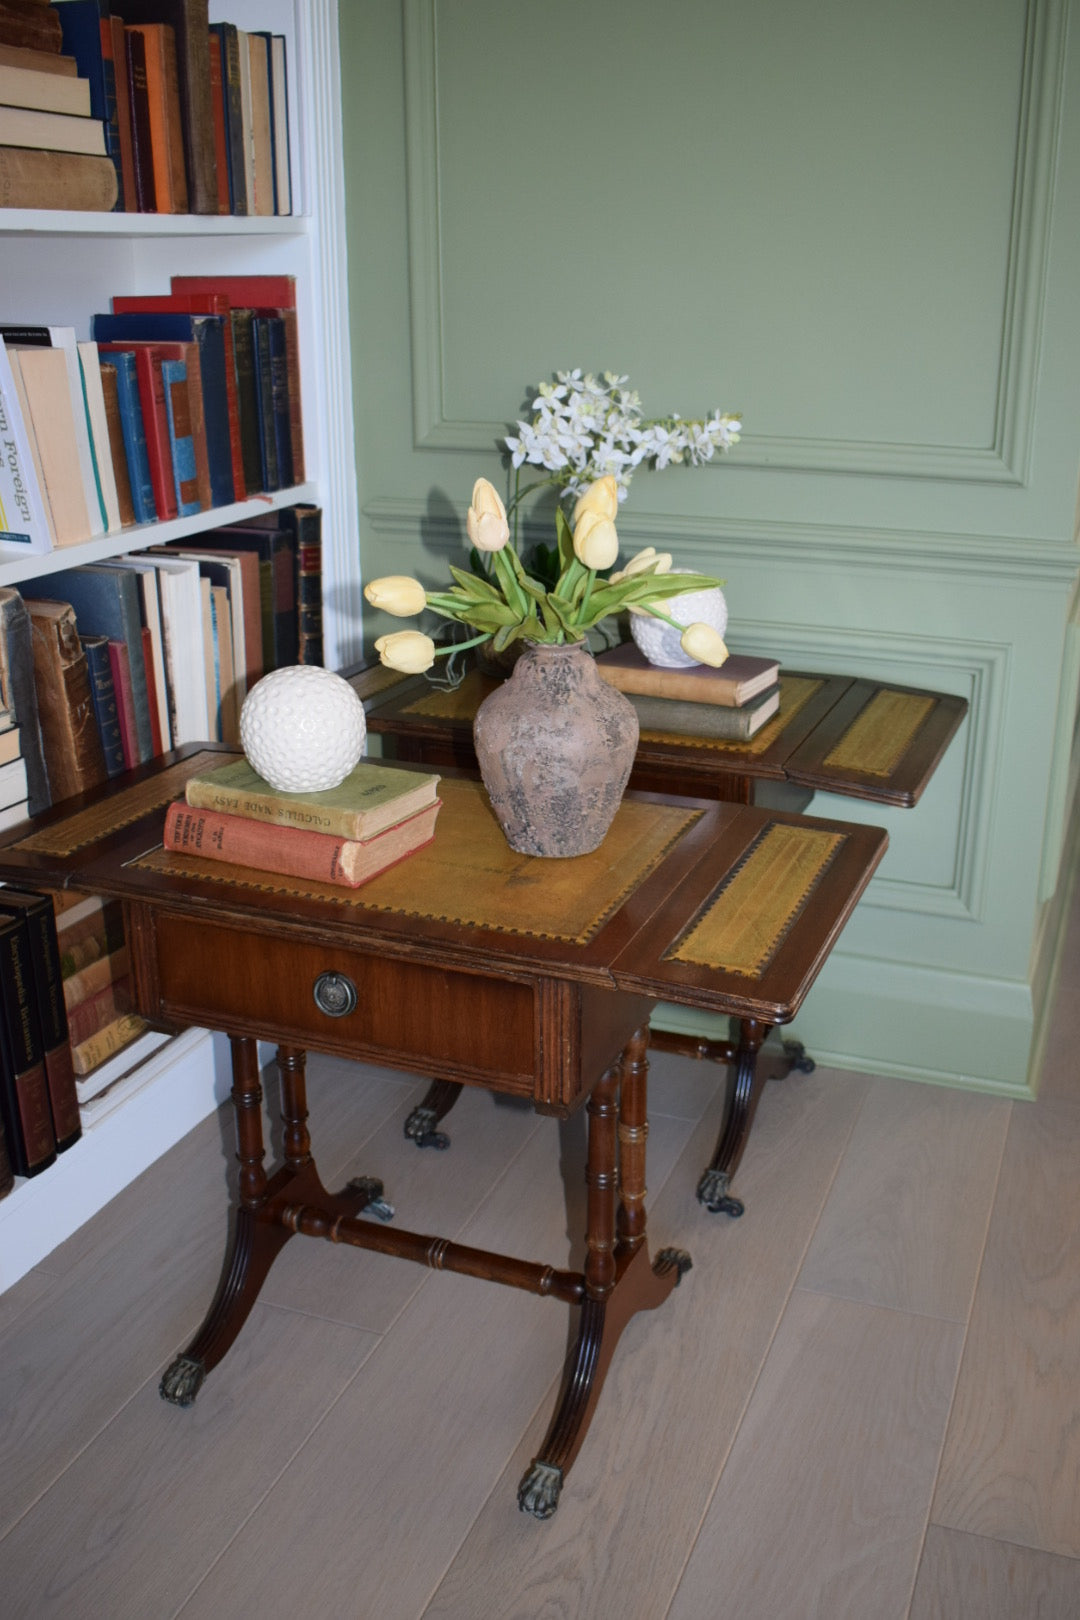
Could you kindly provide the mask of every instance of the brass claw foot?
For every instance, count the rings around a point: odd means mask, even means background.
[[[745,1211],[745,1205],[739,1200],[728,1195],[730,1176],[728,1172],[709,1168],[704,1172],[698,1184],[696,1192],[697,1199],[711,1213],[723,1213],[738,1219]]]
[[[550,1518],[556,1510],[564,1479],[563,1470],[556,1466],[535,1460],[520,1483],[518,1490],[519,1509],[542,1520]]]
[[[181,1354],[172,1362],[163,1375],[159,1387],[159,1394],[164,1400],[182,1407],[190,1406],[194,1401],[205,1376],[206,1368],[202,1361]]]
[[[407,1117],[404,1124],[404,1135],[414,1141],[418,1148],[431,1147],[441,1151],[449,1147],[450,1141],[448,1135],[434,1128],[439,1117],[435,1108],[419,1104]]]
[[[669,1247],[660,1250],[656,1255],[652,1265],[653,1273],[658,1277],[666,1276],[673,1268],[676,1272],[675,1287],[679,1284],[682,1278],[692,1267],[692,1259],[688,1252],[674,1247]]]
[[[816,1066],[814,1059],[808,1055],[802,1043],[793,1039],[785,1039],[782,1043],[783,1054],[788,1066],[788,1073],[792,1070],[805,1074],[814,1073]]]
[[[384,1221],[393,1220],[396,1210],[382,1195],[384,1190],[383,1183],[376,1178],[361,1177],[348,1181],[345,1191],[363,1199],[358,1208],[357,1214],[369,1213]]]

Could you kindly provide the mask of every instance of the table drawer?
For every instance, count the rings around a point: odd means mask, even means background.
[[[410,1051],[410,1068],[454,1077],[484,1079],[532,1097],[537,1024],[536,987],[532,982],[477,975],[413,961],[392,960],[335,945],[321,945],[160,914],[154,920],[144,996],[148,1015],[401,1066],[401,1048]]]

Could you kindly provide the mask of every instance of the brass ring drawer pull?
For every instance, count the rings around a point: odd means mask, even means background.
[[[358,998],[355,984],[346,975],[327,970],[318,976],[313,987],[314,1000],[320,1011],[330,1017],[343,1017],[354,1011]]]

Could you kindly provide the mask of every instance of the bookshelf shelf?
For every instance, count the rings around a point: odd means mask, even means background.
[[[207,530],[290,504],[318,500],[318,485],[310,482],[298,486],[169,521],[131,526],[72,548],[59,548],[45,555],[19,555],[0,545],[0,587],[18,585],[21,580],[38,577],[72,567],[73,563],[92,563],[123,555],[131,551],[197,535]]]
[[[0,236],[65,236],[133,238],[158,237],[284,237],[305,235],[311,224],[310,215],[266,216],[139,214],[124,212],[105,214],[79,211],[4,209],[0,211]]]
[[[31,324],[67,324],[86,339],[92,313],[108,310],[111,294],[167,291],[170,274],[287,274],[296,278],[307,484],[164,523],[132,527],[37,558],[0,550],[0,586],[182,538],[282,505],[310,501],[323,509],[324,649],[328,668],[353,663],[362,653],[356,472],[353,428],[339,67],[338,0],[231,0],[222,9],[238,26],[284,33],[289,41],[289,84],[295,95],[302,214],[287,216],[155,215],[0,209],[4,272],[0,286],[0,320]],[[0,1293],[29,1270],[209,1112],[218,1100],[221,1038],[190,1030],[147,1061],[148,1082],[92,1129],[48,1170],[0,1200]]]

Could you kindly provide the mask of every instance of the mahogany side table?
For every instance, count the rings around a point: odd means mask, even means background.
[[[649,1251],[645,1206],[647,1019],[657,998],[771,1024],[792,1019],[887,846],[883,830],[735,805],[645,794],[628,794],[600,851],[565,863],[536,860],[510,852],[478,782],[447,774],[434,843],[355,891],[167,853],[160,842],[165,811],[190,775],[229,753],[208,744],[176,751],[12,830],[0,841],[0,875],[26,886],[75,888],[123,900],[138,1009],[164,1027],[204,1026],[230,1036],[240,1178],[235,1221],[219,1288],[202,1326],[161,1380],[165,1399],[187,1405],[239,1334],[276,1255],[296,1235],[352,1245],[552,1297],[576,1308],[578,1318],[552,1423],[518,1490],[522,1510],[547,1518],[586,1434],[619,1336],[634,1313],[662,1305],[690,1263],[680,1250]],[[539,1111],[563,1117],[583,1106],[588,1115],[586,1258],[580,1273],[386,1226],[371,1216],[382,1186],[364,1178],[334,1193],[323,1185],[311,1152],[304,1079],[307,1049],[395,1066],[528,1099]],[[275,1042],[281,1079],[284,1163],[267,1169],[261,1123],[258,1039]]]

